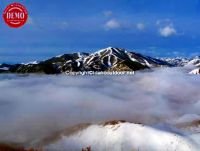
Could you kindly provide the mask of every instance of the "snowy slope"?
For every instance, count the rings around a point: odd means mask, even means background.
[[[129,52],[124,49],[109,47],[104,49],[103,49],[91,54],[91,55],[87,57],[84,59],[84,63],[89,64],[97,58],[101,59],[103,64],[106,66],[111,66],[117,64],[118,61],[123,60],[129,59],[134,62],[137,62],[149,67],[155,66],[160,64],[161,65],[166,65],[165,63],[159,60],[149,57],[136,53],[132,52]]]
[[[9,71],[10,67],[10,65],[6,64],[0,64],[0,71],[3,71],[1,72],[5,71]]]
[[[199,67],[200,65],[200,57],[198,56],[194,56],[196,57],[190,58],[179,57],[173,58],[160,58],[160,59],[169,63],[175,66],[194,66]]]
[[[10,69],[7,67],[3,67],[1,68],[0,69],[1,70],[9,71],[8,70]]]
[[[34,61],[26,63],[22,63],[20,64],[27,65],[34,65],[39,64],[39,61]]]
[[[93,53],[92,53],[87,56],[81,57],[77,59],[73,60],[70,60],[66,61],[66,62],[62,68],[63,70],[74,68],[77,70],[99,70],[103,71],[111,69],[120,70],[122,70],[119,68],[122,68],[128,70],[137,70],[154,67],[167,66],[171,66],[167,62],[157,59],[142,55],[138,53],[133,52],[129,52],[124,49],[117,48],[111,47],[107,47],[109,48],[102,49]],[[121,67],[118,66],[121,65]]]
[[[49,151],[81,151],[82,148],[91,147],[91,151],[150,151],[197,151],[196,146],[186,138],[175,133],[170,133],[170,132],[157,129],[139,124],[125,123],[119,123],[112,125],[113,124],[103,125],[92,125],[87,128],[76,133],[72,135],[67,136],[63,135],[60,139],[55,142],[51,144],[46,146],[45,149]]]
[[[181,57],[178,57],[174,58],[160,58],[160,59],[169,63],[173,65],[174,66],[185,66],[190,60],[191,59]]]
[[[188,73],[190,74],[194,74],[199,75],[200,73],[200,68],[196,68],[198,69],[195,69]]]
[[[193,65],[198,67],[200,64],[200,57],[198,56],[195,57],[189,61],[186,65],[188,66],[189,64],[189,66]]]

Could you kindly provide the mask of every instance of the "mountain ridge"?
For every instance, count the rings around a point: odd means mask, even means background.
[[[0,73],[36,73],[57,74],[62,73],[68,71],[134,71],[148,69],[156,67],[167,66],[172,66],[172,65],[165,61],[147,56],[120,48],[108,47],[109,48],[102,49],[97,51],[93,53],[79,53],[65,54],[50,58],[46,60],[38,62],[36,61],[28,63],[18,64],[11,65],[7,64],[0,65]]]

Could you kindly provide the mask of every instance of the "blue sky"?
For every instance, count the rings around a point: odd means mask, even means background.
[[[17,0],[27,7],[29,14],[29,21],[24,27],[17,29],[12,29],[7,26],[1,17],[0,28],[0,62],[23,62],[37,59],[41,59],[60,54],[81,51],[86,51],[90,52],[110,46],[125,48],[131,50],[135,50],[144,54],[154,56],[189,56],[200,55],[200,0],[56,0],[58,1],[52,0]],[[0,0],[0,11],[3,12],[4,8],[13,0]]]

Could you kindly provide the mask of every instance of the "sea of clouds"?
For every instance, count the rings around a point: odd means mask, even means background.
[[[187,74],[184,68],[164,68],[149,72],[136,72],[136,74],[131,76],[77,76],[55,75],[50,76],[44,75],[31,75],[27,76],[5,75],[0,75],[0,142],[8,142],[24,144],[28,144],[33,143],[56,132],[75,125],[83,123],[98,123],[111,120],[125,120],[129,122],[140,123],[151,125],[162,123],[170,124],[184,116],[191,115],[200,116],[200,76]]]

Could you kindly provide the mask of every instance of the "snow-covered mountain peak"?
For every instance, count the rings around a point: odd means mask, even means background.
[[[108,48],[101,49],[91,54],[92,55],[112,55],[113,54],[114,55],[124,53],[126,53],[125,49],[118,48],[112,47],[106,47]]]

